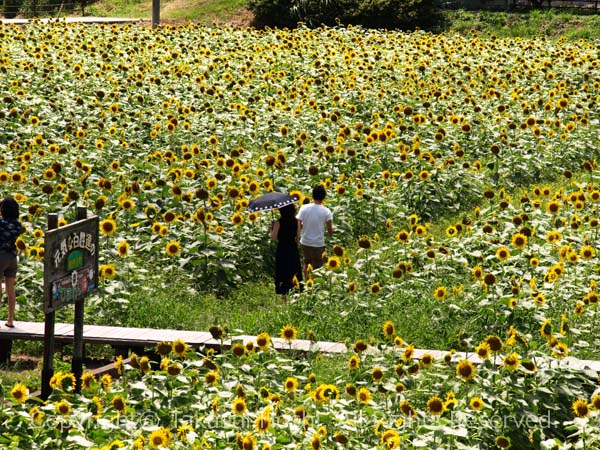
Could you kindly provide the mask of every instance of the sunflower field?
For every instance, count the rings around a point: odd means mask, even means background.
[[[72,374],[58,372],[53,379],[54,392],[46,403],[30,397],[28,385],[2,386],[0,445],[13,448],[353,449],[434,448],[600,448],[600,395],[597,372],[569,369],[570,358],[600,359],[597,282],[600,278],[598,243],[600,188],[596,163],[600,134],[600,41],[485,39],[476,36],[368,30],[357,27],[273,29],[182,27],[94,26],[34,22],[26,27],[0,26],[0,196],[13,195],[21,205],[25,232],[19,240],[18,320],[41,320],[43,241],[48,213],[58,213],[62,225],[74,219],[79,205],[100,216],[101,293],[86,300],[87,322],[116,324],[129,313],[128,292],[152,294],[155,286],[187,290],[225,295],[251,280],[271,277],[273,249],[265,233],[274,215],[244,212],[251,199],[274,189],[294,193],[308,203],[312,186],[323,182],[336,229],[322,267],[313,273],[274,322],[258,324],[254,342],[239,342],[221,354],[189,348],[183,341],[158,345],[155,358],[133,355],[130,362],[117,361],[121,378],[85,376],[83,394],[74,394]],[[280,332],[287,341],[301,335],[348,343],[348,352],[322,380],[314,367],[324,358],[275,352],[269,339]],[[448,350],[444,357],[415,352],[415,347]]]

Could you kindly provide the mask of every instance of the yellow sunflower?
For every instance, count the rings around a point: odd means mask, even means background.
[[[470,399],[469,404],[470,408],[473,410],[478,411],[484,408],[485,405],[483,401],[480,397],[474,397]]]
[[[108,236],[114,234],[117,228],[116,223],[113,219],[105,219],[100,222],[100,230],[103,235]]]
[[[480,359],[484,360],[489,359],[491,351],[490,346],[487,342],[483,342],[477,346],[475,350]]]
[[[183,358],[186,357],[188,350],[189,352],[189,348],[188,344],[181,339],[176,339],[176,340],[172,342],[172,352],[179,357]]]
[[[44,417],[44,413],[40,410],[38,406],[34,406],[29,412],[29,414],[32,420],[36,423],[40,423]]]
[[[219,377],[219,373],[215,371],[210,371],[206,373],[205,377],[205,381],[208,385],[215,386],[218,384]]]
[[[371,392],[365,387],[360,387],[362,388],[359,388],[356,394],[356,398],[362,403],[367,404],[371,402],[372,398]]]
[[[264,412],[259,415],[258,416],[255,421],[255,425],[256,431],[260,433],[264,433],[268,430],[271,425],[271,419],[270,414],[267,414]]]
[[[589,245],[585,245],[580,249],[580,253],[579,254],[581,258],[585,260],[589,260],[593,258],[595,254],[595,250],[593,246]]]
[[[503,246],[499,248],[498,248],[496,252],[496,256],[499,261],[503,261],[507,260],[510,256],[510,251],[507,247]]]
[[[427,405],[427,409],[431,415],[435,415],[434,416],[443,414],[445,410],[444,402],[438,397],[437,396],[433,396],[428,400]]]
[[[395,327],[394,323],[390,320],[386,321],[385,321],[382,327],[383,334],[386,339],[392,339],[395,335],[396,334]]]
[[[246,413],[247,409],[246,402],[244,398],[242,397],[237,397],[232,403],[232,412],[236,415],[242,415]]]
[[[126,408],[126,402],[124,398],[120,395],[116,395],[111,401],[112,406],[120,413],[124,412]]]
[[[284,383],[285,390],[290,393],[294,393],[297,389],[299,384],[297,379],[294,377],[287,377]]]
[[[129,254],[129,250],[130,246],[128,242],[125,239],[117,244],[117,252],[120,257],[125,257]]]
[[[542,324],[540,328],[540,334],[546,339],[551,339],[553,334],[551,320],[550,318],[545,320]]]
[[[258,335],[256,339],[256,344],[260,349],[264,351],[268,349],[269,348],[271,343],[271,339],[268,333],[264,332]]]
[[[55,410],[60,414],[65,417],[69,416],[70,415],[72,411],[72,407],[70,403],[65,399],[63,399],[60,401],[55,403]]]
[[[351,370],[357,370],[360,366],[360,358],[356,355],[352,355],[349,359],[348,364],[348,368]]]
[[[149,435],[148,440],[152,448],[157,448],[166,447],[170,444],[171,434],[168,429],[162,428],[158,428],[160,429],[155,430]]]
[[[411,362],[414,356],[414,345],[410,344],[406,346],[402,356],[403,361],[406,362]]]
[[[585,399],[580,398],[574,401],[571,408],[575,415],[580,418],[586,417],[589,415],[590,409],[588,403]]]
[[[517,369],[520,363],[520,358],[518,354],[514,352],[503,358],[503,364],[504,368],[509,369],[507,370],[513,371]]]
[[[165,247],[165,250],[168,256],[173,257],[179,255],[182,249],[182,248],[181,244],[177,241],[173,240],[173,241],[168,242]]]
[[[476,374],[476,370],[474,364],[468,360],[464,359],[459,361],[456,367],[456,372],[457,376],[461,378],[464,381],[469,381],[474,378]]]
[[[114,278],[116,274],[116,270],[114,265],[112,264],[104,264],[99,267],[99,272],[100,278],[105,279],[110,279]]]
[[[18,403],[23,403],[27,400],[29,393],[29,391],[27,387],[22,383],[17,383],[13,388],[11,391],[11,395],[14,400]]]
[[[442,286],[438,286],[434,291],[434,297],[438,300],[443,300],[446,298],[447,292],[446,287]]]
[[[340,268],[341,267],[339,258],[337,256],[333,256],[327,259],[326,267],[330,270],[336,270]]]
[[[283,339],[289,342],[296,339],[297,337],[298,332],[296,328],[295,327],[290,325],[286,325],[281,329],[280,336]]]

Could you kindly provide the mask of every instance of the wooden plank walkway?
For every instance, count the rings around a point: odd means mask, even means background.
[[[84,325],[83,334],[84,344],[100,344],[118,347],[152,347],[161,342],[171,342],[178,339],[182,340],[192,347],[197,348],[202,346],[221,347],[229,348],[235,342],[245,343],[256,340],[256,336],[242,335],[231,336],[222,342],[214,339],[210,333],[205,331],[194,331],[167,329],[131,328],[110,326]],[[271,341],[275,349],[282,350],[311,351],[329,353],[344,353],[348,350],[344,344],[335,342],[313,342],[306,340],[295,340],[289,343],[282,339],[272,337]],[[15,322],[15,328],[0,327],[0,341],[25,340],[43,341],[45,324],[41,322],[20,322]],[[55,323],[55,342],[62,344],[71,344],[74,336],[74,324]]]
[[[115,24],[138,23],[143,21],[143,19],[122,18],[108,17],[91,17],[72,17],[50,18],[46,18],[34,19],[38,22],[44,23],[53,22],[80,23],[98,23]],[[0,23],[8,25],[12,24],[19,25],[25,25],[31,22],[29,19],[22,18],[6,19],[0,19]]]
[[[239,342],[244,344],[256,341],[256,336],[250,335],[242,335],[230,336],[222,342],[213,338],[210,332],[167,329],[130,328],[110,326],[84,325],[83,336],[84,344],[110,345],[119,348],[153,347],[160,342],[171,342],[180,338],[193,348],[207,347],[218,348],[230,348],[234,343]],[[351,351],[344,343],[321,341],[313,341],[298,339],[288,342],[281,338],[271,337],[272,344],[275,349],[281,351],[317,352],[332,354],[344,354]],[[8,345],[12,340],[28,340],[43,341],[45,324],[41,322],[20,322],[15,322],[15,328],[0,327],[0,346]],[[552,361],[558,365],[579,370],[591,370],[600,373],[600,361],[590,360],[583,360],[571,357],[567,357],[560,361]],[[62,344],[72,344],[73,338],[74,324],[56,323],[55,328],[55,342]],[[418,360],[426,353],[431,354],[436,361],[442,360],[448,352],[437,350],[415,349],[413,359]],[[468,359],[474,363],[478,364],[482,362],[476,353],[455,352],[452,360]],[[369,351],[377,351],[374,347],[369,347]]]

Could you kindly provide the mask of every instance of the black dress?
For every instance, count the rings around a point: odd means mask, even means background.
[[[275,258],[275,290],[277,294],[286,295],[288,291],[294,287],[293,278],[295,275],[299,283],[302,281],[302,273],[299,250],[296,242],[297,228],[297,220],[294,218],[290,220],[279,219],[280,226],[277,238],[277,246]]]

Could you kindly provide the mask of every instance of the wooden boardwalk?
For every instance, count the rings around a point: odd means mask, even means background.
[[[84,325],[83,336],[84,344],[109,345],[120,349],[154,347],[160,342],[171,342],[180,338],[193,348],[208,347],[218,349],[227,349],[237,342],[244,344],[256,341],[256,336],[250,335],[242,335],[230,336],[222,341],[214,339],[210,333],[205,331],[192,331],[168,329],[132,328],[92,325]],[[313,341],[298,339],[288,342],[281,338],[271,337],[272,345],[276,350],[283,351],[313,352],[331,354],[344,354],[352,351],[344,343],[321,341]],[[15,322],[15,328],[0,327],[0,353],[8,349],[13,340],[26,340],[43,341],[45,324],[40,322]],[[600,361],[590,360],[582,360],[568,356],[561,361],[555,361],[557,365],[578,370],[591,370],[600,373]],[[58,344],[73,344],[74,324],[56,323],[54,340]],[[426,353],[431,354],[436,361],[442,360],[448,352],[437,350],[415,349],[413,359],[418,360]],[[468,359],[474,363],[482,363],[476,353],[455,352],[452,360]],[[369,347],[369,351],[377,351],[374,347]]]
[[[256,340],[256,336],[242,335],[230,336],[222,342],[213,338],[210,332],[202,331],[192,331],[168,329],[130,328],[110,326],[84,325],[83,334],[84,344],[94,344],[109,345],[115,347],[153,347],[160,342],[171,342],[178,339],[185,341],[190,347],[197,348],[204,346],[229,348],[235,342],[245,343]],[[274,349],[283,350],[311,351],[329,353],[347,353],[347,348],[343,343],[329,342],[313,342],[306,340],[295,340],[289,343],[280,338],[271,338]],[[0,327],[0,343],[12,340],[24,340],[43,341],[45,324],[41,322],[15,322],[15,328]],[[74,335],[74,324],[56,323],[54,335],[55,343],[68,344],[72,343]]]

